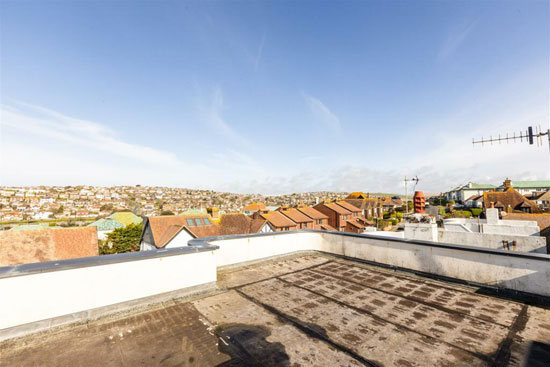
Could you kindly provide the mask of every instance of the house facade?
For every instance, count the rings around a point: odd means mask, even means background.
[[[353,213],[339,205],[334,202],[323,202],[314,206],[313,208],[318,211],[324,214],[328,217],[328,222],[330,226],[334,228],[338,231],[345,231],[347,223],[345,222],[353,217]]]

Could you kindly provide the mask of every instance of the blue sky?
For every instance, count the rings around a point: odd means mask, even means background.
[[[472,148],[471,138],[523,130],[533,124],[549,128],[550,72],[550,10],[548,1],[467,2],[297,1],[249,2],[4,1],[0,3],[1,78],[0,185],[73,184],[121,185],[134,184],[188,187],[269,194],[321,190],[403,191],[403,175],[418,175],[424,191],[441,191],[468,181],[497,183],[507,176],[516,179],[549,179],[550,171],[548,149],[519,144]]]

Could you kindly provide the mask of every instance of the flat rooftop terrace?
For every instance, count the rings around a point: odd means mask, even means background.
[[[301,253],[218,271],[217,289],[191,298],[179,298],[86,322],[62,327],[0,343],[0,366],[295,366],[548,366],[550,359],[550,310],[488,295],[475,287],[431,279],[412,274],[322,254],[305,254]]]

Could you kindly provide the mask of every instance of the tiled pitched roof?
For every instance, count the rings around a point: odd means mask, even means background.
[[[220,221],[219,227],[219,231],[220,235],[242,234],[257,233],[266,222],[266,220],[261,218],[253,219],[243,214],[238,213],[236,214],[227,214],[223,216]]]
[[[264,209],[266,209],[266,205],[260,202],[254,202],[249,205],[245,206],[243,209],[243,211],[256,211]]]
[[[337,201],[336,204],[350,211],[351,212],[360,212],[361,210],[361,209],[345,201]]]
[[[546,188],[550,189],[550,180],[527,181],[518,181],[512,180],[511,185],[516,188]]]
[[[161,248],[165,247],[175,236],[183,230],[185,230],[193,237],[195,237],[193,233],[188,230],[187,227],[183,226],[175,225],[170,225],[166,230],[159,240],[157,244],[156,240],[155,243],[156,247]]]
[[[5,266],[30,263],[68,259],[98,255],[98,249],[97,232],[96,228],[90,227],[78,227],[74,228],[51,228],[35,230],[19,231],[0,231],[0,266]]]
[[[535,221],[539,227],[541,232],[546,231],[544,230],[550,229],[550,214],[546,213],[533,213],[535,214],[527,213],[508,213],[503,219],[510,220]]]
[[[350,219],[352,220],[348,220],[345,222],[355,227],[360,229],[364,229],[366,227],[358,221],[354,219]]]
[[[513,188],[508,188],[503,191],[491,191],[483,193],[483,200],[485,208],[490,208],[492,202],[495,207],[500,207],[506,210],[510,207],[514,210],[524,207],[529,207],[534,212],[540,211],[538,205],[534,202],[526,198],[518,192]]]
[[[320,227],[321,229],[326,230],[333,231],[337,231],[337,229],[327,224],[321,224]]]
[[[273,212],[272,212],[265,214],[261,214],[261,218],[262,217],[268,221],[269,223],[275,227],[279,228],[290,227],[296,227],[296,223],[291,220],[287,217],[277,211]]]
[[[121,223],[111,218],[102,218],[88,225],[88,227],[96,227],[98,231],[106,231],[124,227],[124,224]]]
[[[328,216],[311,207],[301,207],[296,209],[298,210],[309,217],[315,220],[328,219]]]
[[[369,198],[365,199],[346,199],[342,200],[362,210],[372,208],[374,208],[378,206],[378,199],[374,198]]]
[[[209,217],[205,214],[202,215],[196,215],[158,216],[154,216],[148,217],[148,225],[150,226],[153,236],[153,238],[157,247],[162,243],[161,239],[170,226],[176,226],[180,227],[185,226],[197,237],[204,237],[198,234],[203,234],[206,230],[201,230],[195,231],[195,228],[211,227],[207,226],[193,227],[187,226],[186,219],[205,218]]]
[[[318,205],[323,205],[328,208],[339,214],[346,215],[350,214],[352,213],[348,210],[337,204],[333,202],[329,202],[331,203],[322,203]]]
[[[348,199],[358,199],[360,200],[368,198],[368,194],[366,194],[362,192],[352,192],[345,198]]]
[[[288,209],[279,211],[284,215],[291,219],[293,222],[298,223],[305,223],[312,222],[313,220],[298,210],[294,208],[293,208]]]
[[[116,212],[107,217],[113,219],[125,225],[126,226],[132,224],[138,224],[142,223],[142,218],[138,216],[131,212]]]

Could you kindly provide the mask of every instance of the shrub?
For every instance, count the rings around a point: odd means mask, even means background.
[[[394,218],[394,219],[391,220],[392,225],[397,225],[399,222],[399,220]]]
[[[384,211],[383,214],[383,219],[389,219],[390,217],[390,213],[388,211]]]
[[[470,210],[473,216],[478,217],[483,213],[483,209],[479,208],[474,208],[470,209]]]
[[[452,213],[452,217],[459,218],[468,218],[472,217],[472,212],[468,211],[456,211]]]
[[[444,207],[439,207],[439,214],[443,216],[447,215],[446,214],[446,211]]]
[[[399,212],[397,212],[395,216],[397,219],[402,220],[403,218],[403,213]]]
[[[131,224],[125,227],[116,229],[107,235],[107,240],[100,244],[99,251],[100,255],[139,251],[139,243],[141,236],[142,228],[142,224]],[[110,242],[111,247],[108,246]]]

